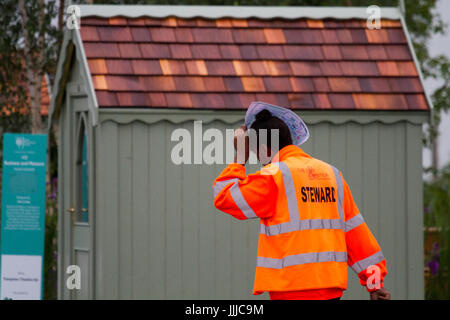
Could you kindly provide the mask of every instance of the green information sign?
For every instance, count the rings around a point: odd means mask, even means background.
[[[45,222],[45,195],[47,148],[47,136],[31,134],[13,134],[5,133],[3,139],[2,194],[0,247],[1,251],[1,277],[0,281],[1,293],[1,299],[42,299],[42,283]]]

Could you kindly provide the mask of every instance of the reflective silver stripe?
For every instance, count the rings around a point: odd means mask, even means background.
[[[244,198],[239,187],[238,182],[235,182],[231,188],[230,189],[230,193],[235,203],[243,213],[248,219],[257,218],[258,218],[254,211],[252,210]]]
[[[357,227],[365,222],[361,214],[358,214],[345,222],[345,232],[347,232]]]
[[[296,222],[300,220],[298,208],[298,204],[296,195],[296,191],[291,172],[287,165],[283,162],[278,162],[280,163],[276,163],[281,171],[283,179],[285,190],[289,213],[290,218],[290,222]]]
[[[214,200],[217,196],[229,183],[233,182],[237,182],[239,180],[236,178],[231,179],[222,181],[220,181],[216,182],[213,188]]]
[[[260,225],[260,233],[270,236],[277,235],[294,231],[304,230],[321,229],[341,229],[342,227],[341,221],[338,219],[310,219],[306,220],[301,220],[292,222],[288,222],[275,225],[267,226],[263,224]]]
[[[380,251],[370,256],[355,263],[350,267],[358,274],[372,265],[374,265],[380,262],[385,259],[383,254],[381,250]]]
[[[343,231],[344,229],[344,219],[343,200],[344,194],[342,178],[341,178],[339,170],[337,169],[333,166],[331,166],[332,169],[334,173],[336,182],[337,184],[337,204]]]
[[[332,251],[328,252],[320,252],[299,254],[295,255],[287,256],[281,259],[277,259],[264,257],[257,257],[257,267],[261,267],[279,269],[286,267],[311,263],[328,262],[332,261],[339,262],[347,262],[347,252],[335,252]]]

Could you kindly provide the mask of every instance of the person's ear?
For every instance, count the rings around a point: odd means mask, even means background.
[[[258,159],[261,163],[266,164],[270,162],[271,160],[271,149],[267,147],[268,146],[264,144],[260,144],[259,147],[258,155]]]

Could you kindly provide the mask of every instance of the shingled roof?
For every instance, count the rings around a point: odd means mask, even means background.
[[[306,18],[294,19],[222,18],[208,19],[199,17],[185,18],[171,16],[166,18],[144,17],[89,17],[82,17],[80,33],[99,107],[104,108],[152,107],[219,109],[233,109],[246,108],[251,101],[262,101],[296,109],[429,110],[422,85],[401,20],[381,20],[381,30],[367,28],[366,19],[312,19]]]

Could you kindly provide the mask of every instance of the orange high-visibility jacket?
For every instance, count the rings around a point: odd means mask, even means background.
[[[347,289],[347,263],[358,275],[362,285],[366,286],[369,277],[375,273],[373,265],[379,267],[379,283],[371,288],[367,287],[368,292],[382,287],[382,282],[386,274],[386,262],[380,247],[364,221],[353,199],[349,188],[341,173],[334,167],[310,156],[297,146],[289,145],[280,150],[274,161],[256,173],[246,176],[244,166],[239,164],[229,164],[213,183],[214,206],[240,220],[247,219],[260,218],[260,227],[256,269],[253,293],[295,291],[334,288]]]

